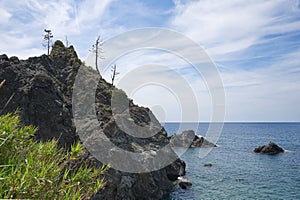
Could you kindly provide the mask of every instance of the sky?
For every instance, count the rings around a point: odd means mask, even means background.
[[[224,121],[300,121],[300,40],[300,0],[253,0],[249,1],[233,0],[155,0],[149,1],[127,0],[75,0],[57,1],[28,0],[12,2],[7,0],[0,0],[0,53],[25,59],[31,56],[38,56],[47,52],[43,44],[44,28],[51,29],[55,39],[66,41],[66,35],[70,44],[74,46],[80,58],[90,64],[88,59],[91,54],[89,50],[99,34],[104,42],[110,43],[111,39],[130,31],[153,27],[174,31],[191,40],[201,47],[214,64],[222,81],[225,94],[223,102],[225,106]],[[125,90],[135,103],[152,108],[154,112],[160,121],[211,121],[214,114],[213,92],[209,86],[210,78],[196,71],[193,65],[177,55],[160,49],[136,49],[115,59],[119,73],[115,85]],[[135,39],[128,36],[123,42],[128,46],[134,46]],[[132,84],[138,84],[130,92],[125,86],[129,79]],[[170,41],[162,38],[155,39],[157,45]],[[111,53],[112,49],[108,47],[104,50],[104,61],[107,54]],[[109,82],[111,77],[108,70],[103,75]],[[165,45],[170,46],[181,43],[174,40]]]

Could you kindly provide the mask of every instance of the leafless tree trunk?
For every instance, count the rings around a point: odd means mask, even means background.
[[[103,52],[102,47],[103,43],[101,38],[100,37],[99,35],[98,38],[96,40],[95,44],[93,46],[91,51],[94,53],[95,53],[95,64],[97,72],[101,75],[100,72],[98,65],[98,58],[102,59],[105,58],[101,55]]]
[[[114,67],[113,65],[111,70],[112,72],[111,76],[112,82],[112,86],[114,83],[115,77],[119,74],[121,73],[117,72],[116,68],[117,68],[115,63]]]
[[[44,40],[48,41],[47,42],[47,55],[49,55],[50,50],[50,46],[51,38],[53,38],[53,36],[51,30],[44,29],[44,30],[46,33],[44,36]]]

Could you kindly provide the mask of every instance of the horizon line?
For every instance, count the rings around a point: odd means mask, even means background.
[[[164,122],[158,122],[161,123],[300,123],[300,121],[229,121],[219,122],[203,121],[186,121],[182,122],[178,121],[166,121]]]

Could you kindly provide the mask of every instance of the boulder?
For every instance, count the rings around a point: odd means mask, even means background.
[[[189,180],[185,178],[179,177],[178,180],[178,185],[181,187],[179,188],[186,189],[192,186],[192,184]]]
[[[270,141],[268,145],[266,145],[260,146],[254,149],[253,151],[256,153],[271,155],[274,155],[279,153],[283,153],[284,151],[284,149],[280,147],[276,144]]]

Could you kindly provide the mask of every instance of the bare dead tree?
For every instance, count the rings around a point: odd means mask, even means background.
[[[53,38],[53,36],[51,30],[44,29],[45,33],[46,31],[45,35],[42,36],[44,36],[44,40],[46,40],[47,44],[47,55],[49,55],[50,46],[51,38]]]
[[[100,71],[98,65],[98,58],[103,59],[104,59],[103,54],[104,53],[102,48],[103,42],[101,38],[100,37],[99,35],[96,40],[95,44],[93,44],[92,49],[90,51],[94,53],[95,53],[95,64],[97,72],[100,74]]]
[[[112,66],[111,69],[112,75],[111,73],[112,85],[114,84],[115,77],[121,73],[117,72],[117,69],[116,64]]]

